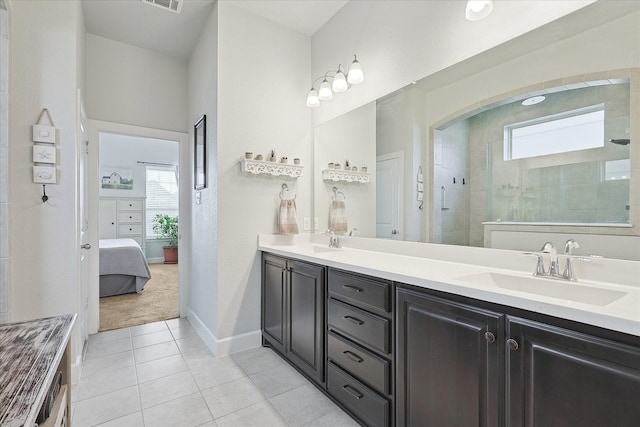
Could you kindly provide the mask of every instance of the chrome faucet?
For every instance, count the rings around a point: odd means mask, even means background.
[[[559,276],[558,261],[558,256],[556,248],[552,242],[545,242],[543,246],[540,251],[541,253],[545,254],[549,254],[550,258],[550,262],[548,272],[545,273],[543,268],[543,273],[550,276]]]
[[[577,256],[572,254],[573,249],[579,248],[579,244],[573,239],[568,239],[565,244],[564,253],[566,260],[564,271],[561,275],[559,271],[558,254],[553,242],[546,242],[539,252],[527,252],[525,255],[537,256],[537,261],[536,268],[533,274],[535,276],[543,276],[562,279],[572,281],[577,281],[573,269],[572,261],[575,260],[586,262],[590,262],[595,256]],[[549,254],[550,260],[548,271],[544,265],[544,255]]]
[[[329,229],[324,233],[329,235],[329,245],[327,245],[331,248],[341,248],[341,240],[340,236],[335,235],[334,231],[330,229]]]

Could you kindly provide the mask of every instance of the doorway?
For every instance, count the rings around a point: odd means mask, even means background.
[[[164,264],[163,247],[170,242],[163,236],[157,236],[158,228],[154,229],[154,220],[157,214],[176,219],[178,229],[189,215],[181,199],[189,183],[180,181],[180,166],[190,166],[180,164],[187,139],[186,134],[90,120],[90,140],[94,143],[90,155],[90,165],[93,181],[90,185],[90,204],[96,214],[90,222],[94,232],[96,247],[102,247],[99,252],[113,256],[112,246],[133,247],[134,255],[129,255],[140,259],[130,272],[113,271],[115,267],[101,264],[108,256],[94,256],[90,289],[90,304],[91,333],[132,326],[179,317],[186,300],[181,278],[186,270],[181,261],[176,264]],[[188,259],[186,252],[179,249],[184,243],[177,239],[178,251]]]
[[[403,189],[402,184],[404,157],[404,153],[399,151],[383,155],[377,156],[376,167],[376,237],[390,239],[399,240],[403,240],[403,229],[402,225],[403,217],[402,211],[403,201]]]

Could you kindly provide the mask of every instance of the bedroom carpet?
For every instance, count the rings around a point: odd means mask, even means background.
[[[100,298],[100,325],[99,332],[139,325],[178,317],[178,264],[163,264],[149,264],[152,278],[146,283],[142,293],[134,293]]]

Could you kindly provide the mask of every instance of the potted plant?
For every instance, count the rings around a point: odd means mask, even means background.
[[[166,264],[176,264],[178,261],[178,216],[172,217],[166,214],[156,214],[153,220],[153,226],[152,228],[158,240],[168,240],[167,245],[163,247],[165,261],[163,262]]]

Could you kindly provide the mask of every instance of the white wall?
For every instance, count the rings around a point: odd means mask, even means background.
[[[334,187],[345,194],[348,229],[357,228],[361,237],[376,237],[376,148],[376,104],[372,102],[335,119],[314,128],[314,160],[315,164],[314,185],[314,211],[318,221],[319,227],[316,231],[322,233],[330,227],[329,218],[330,205],[334,195],[332,191]],[[329,162],[338,163],[343,167],[347,158],[351,165],[359,167],[366,166],[372,181],[368,183],[324,181],[321,176],[322,170],[327,169]]]
[[[89,118],[105,121],[180,132],[187,132],[187,114],[187,65],[185,61],[149,50],[140,48],[87,33],[86,38],[86,66],[87,78],[86,105]]]
[[[347,65],[353,54],[357,54],[365,74],[365,82],[350,89],[348,93],[324,103],[314,111],[313,119],[316,124],[363,105],[419,79],[445,68],[590,4],[593,0],[527,1],[504,1],[496,2],[493,13],[483,20],[474,22],[467,21],[464,16],[465,1],[402,1],[380,0],[376,1],[351,1],[344,7],[324,26],[312,36],[312,72],[309,78],[314,79],[340,64]],[[306,92],[297,95],[303,103]]]
[[[192,275],[190,279],[189,315],[212,348],[220,354],[260,344],[260,255],[257,249],[257,233],[275,233],[277,199],[283,181],[298,195],[298,221],[310,216],[310,192],[313,169],[310,133],[310,113],[303,101],[297,103],[298,95],[307,91],[310,59],[309,38],[224,2],[217,4],[189,61],[189,123],[194,122],[200,114],[207,114],[207,140],[209,185],[201,192],[202,204],[197,206],[192,195]],[[240,162],[246,150],[265,155],[274,148],[279,156],[299,157],[305,167],[302,178],[297,179],[243,174],[240,170]],[[217,116],[217,122],[209,120]]]
[[[190,219],[181,229],[182,234],[188,233],[191,237],[191,244],[189,249],[193,256],[188,258],[181,256],[181,265],[186,263],[189,274],[188,316],[210,346],[215,348],[217,341],[216,337],[218,325],[217,311],[218,301],[218,190],[217,167],[218,57],[218,3],[215,3],[212,12],[188,61],[188,104],[189,142],[193,143],[193,125],[202,114],[207,115],[206,132],[207,166],[207,188],[199,191],[202,203],[196,206],[193,176],[188,177],[190,184],[182,196],[188,196],[187,202],[191,209]],[[193,166],[193,150],[190,144],[187,152],[181,151],[189,160],[189,164]]]
[[[9,146],[11,219],[11,264],[9,321],[17,321],[67,313],[80,313],[78,221],[76,215],[77,161],[76,105],[77,89],[83,82],[80,72],[77,35],[83,19],[79,2],[34,1],[10,1],[10,31],[9,122],[10,142]],[[32,182],[32,144],[31,127],[44,107],[49,108],[58,129],[57,156],[58,184],[47,185],[48,203],[41,203],[42,186]],[[80,353],[82,346],[78,320],[72,337],[74,361]]]
[[[10,255],[9,248],[10,232],[9,221],[9,155],[8,120],[8,44],[9,37],[8,14],[6,9],[0,8],[0,323],[8,321],[9,299],[10,284],[9,279]]]
[[[179,157],[178,148],[178,141],[173,141],[101,132],[100,136],[99,153],[99,168],[98,172],[102,177],[103,168],[114,167],[129,169],[133,171],[134,184],[132,190],[124,190],[99,188],[100,197],[146,197],[146,165],[137,162],[148,162],[174,165],[178,164]],[[189,175],[187,170],[183,179],[189,179]]]

